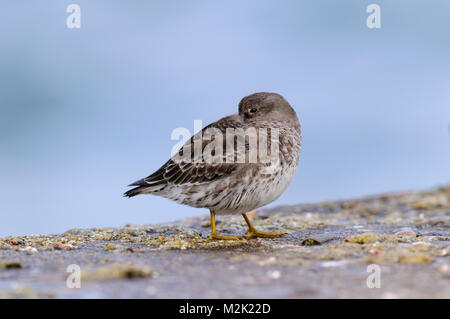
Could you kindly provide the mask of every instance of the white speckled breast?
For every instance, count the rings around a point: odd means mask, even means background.
[[[218,214],[241,214],[266,205],[274,201],[285,191],[292,179],[297,169],[300,152],[300,131],[293,129],[283,129],[280,139],[280,161],[267,170],[267,165],[261,164],[242,164],[239,170],[226,178],[208,183],[209,184],[173,186],[164,190],[160,195],[169,198],[182,204],[200,208],[211,208]],[[266,171],[272,172],[269,174],[265,174]]]

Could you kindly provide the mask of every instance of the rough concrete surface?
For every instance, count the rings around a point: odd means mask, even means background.
[[[257,229],[270,231],[281,230],[287,233],[286,237],[278,239],[248,239],[229,241],[208,241],[209,230],[209,216],[204,216],[161,225],[129,225],[119,228],[74,229],[58,235],[38,235],[0,238],[0,298],[450,298],[450,185],[422,192],[408,192],[387,194],[353,200],[289,206],[263,210],[249,214]],[[242,234],[247,230],[242,216],[218,216],[218,234]],[[66,282],[69,274],[67,266],[77,264],[81,271],[80,288],[68,288]],[[368,284],[376,285],[377,268],[380,270],[380,288],[368,288]]]

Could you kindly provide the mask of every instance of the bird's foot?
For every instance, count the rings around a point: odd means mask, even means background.
[[[267,232],[259,231],[255,229],[249,229],[244,235],[244,237],[248,239],[253,238],[279,238],[285,236],[286,236],[286,234],[281,232]]]
[[[216,233],[212,233],[208,239],[206,239],[210,241],[215,240],[242,240],[243,238],[243,236],[227,236],[219,235]]]

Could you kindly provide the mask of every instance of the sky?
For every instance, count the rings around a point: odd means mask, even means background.
[[[70,228],[101,227],[165,222],[208,213],[206,209],[195,209],[155,196],[121,197],[129,183],[148,175],[165,163],[176,141],[170,139],[174,128],[184,127],[193,132],[195,119],[206,125],[236,111],[241,97],[260,91],[277,92],[284,96],[298,113],[303,132],[302,151],[298,170],[289,188],[272,206],[351,198],[392,191],[424,189],[450,183],[450,3],[444,0],[344,1],[255,0],[241,1],[149,1],[79,0],[11,1],[1,0],[0,12],[0,236],[63,232]],[[68,4],[77,3],[81,9],[81,28],[69,29],[66,24]],[[369,29],[366,24],[368,4],[380,4],[381,28]]]

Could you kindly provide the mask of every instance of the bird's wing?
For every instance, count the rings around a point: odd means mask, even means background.
[[[125,196],[133,196],[141,193],[144,189],[148,192],[159,191],[169,184],[175,185],[207,183],[220,178],[231,174],[238,168],[239,164],[234,161],[225,162],[225,154],[224,155],[224,159],[221,163],[200,161],[182,161],[172,158],[168,161],[159,169],[155,172],[147,177],[135,182],[128,186],[138,186],[138,187],[126,193]],[[209,128],[219,129],[222,134],[223,138],[223,149],[225,153],[226,145],[226,128],[238,128],[243,126],[242,120],[236,115],[223,118],[222,119],[209,125],[202,129],[202,135]],[[191,159],[194,159],[194,140],[200,136],[198,132],[179,150],[178,154],[182,155],[182,150],[189,146],[187,149],[191,151]],[[214,140],[214,137],[210,139],[202,138],[202,153],[206,146]],[[235,147],[234,152],[231,156],[235,157],[237,151]]]

